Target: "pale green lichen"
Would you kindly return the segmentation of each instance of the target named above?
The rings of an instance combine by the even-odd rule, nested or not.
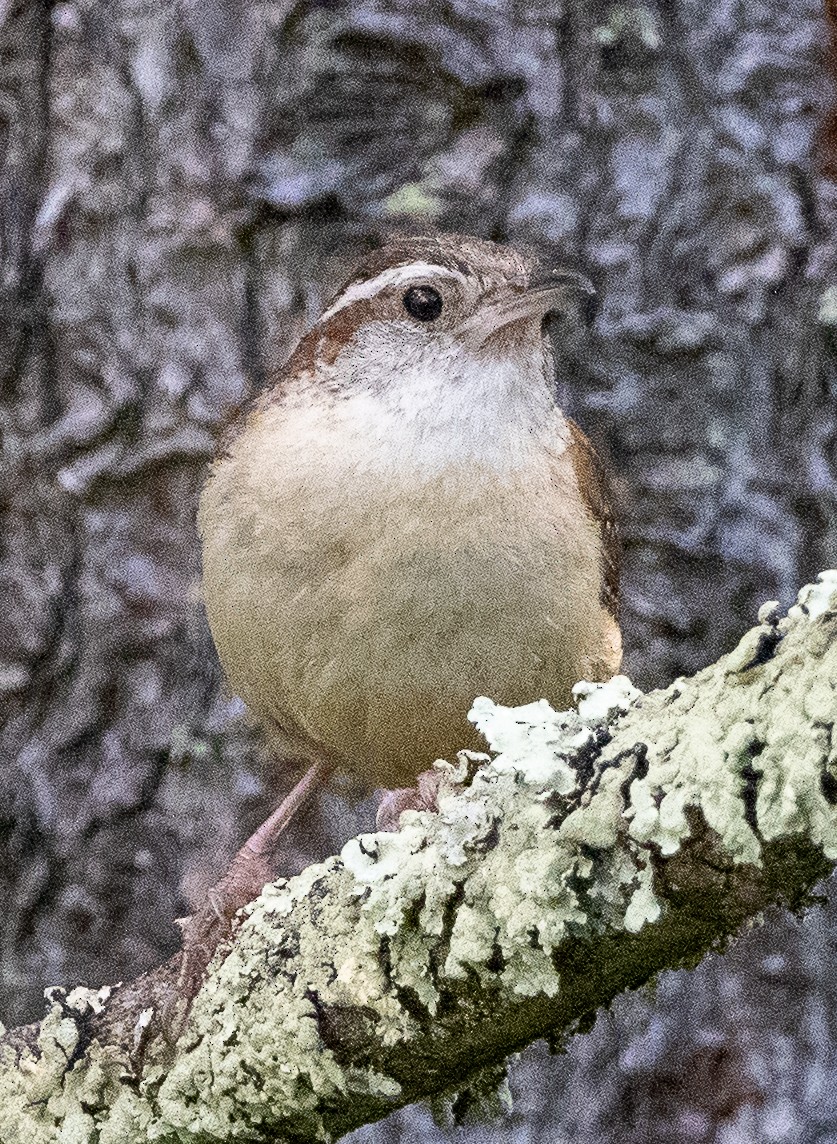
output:
[[[89,1006],[85,994],[91,994],[97,1004],[103,991],[74,990],[65,1001],[62,990],[46,990],[48,995],[61,995],[61,1000],[53,1001],[41,1023],[34,1054],[26,1050],[17,1062],[9,1048],[0,1057],[0,1141],[9,1144],[99,1144],[95,1110],[108,1108],[120,1088],[111,1056],[96,1051],[71,1065],[81,1035],[80,1018]]]
[[[626,812],[633,838],[658,845],[663,854],[674,854],[689,834],[685,808],[699,808],[735,863],[760,864],[762,841],[804,832],[831,858],[837,857],[834,812],[820,789],[823,770],[830,757],[830,728],[837,714],[833,672],[823,672],[813,657],[808,671],[785,672],[783,658],[772,656],[780,641],[793,635],[794,625],[830,617],[837,607],[837,572],[824,572],[815,584],[803,588],[785,620],[779,623],[774,602],[760,612],[762,624],[746,634],[732,654],[691,682],[678,684],[681,693],[670,709],[669,729],[660,726],[653,745],[654,760],[644,777],[635,779],[630,788],[630,806]],[[758,784],[754,810],[760,837],[754,832],[744,812],[743,788],[752,779]],[[701,717],[695,717],[689,692],[700,693]],[[746,691],[736,689],[736,677],[751,684]],[[833,632],[819,651],[827,651]],[[758,670],[758,682],[749,674]],[[800,710],[807,721],[800,723]]]
[[[382,203],[382,209],[385,214],[391,216],[419,218],[426,220],[435,220],[443,210],[443,203],[434,180],[427,179],[423,182],[405,183],[388,196]]]
[[[315,1115],[318,1106],[341,1093],[353,1092],[398,1102],[399,1085],[372,1070],[342,1068],[321,1042],[312,994],[320,1006],[374,1007],[381,1045],[408,1044],[421,1030],[396,997],[403,987],[433,1016],[440,1000],[440,981],[464,981],[475,975],[497,979],[511,996],[555,996],[561,984],[551,956],[570,931],[590,924],[578,887],[598,877],[581,839],[559,837],[552,798],[577,788],[578,774],[567,761],[591,738],[593,714],[623,710],[635,693],[623,679],[609,687],[589,687],[586,700],[601,692],[585,720],[576,711],[558,715],[542,703],[513,711],[481,700],[474,706],[498,758],[466,756],[458,767],[442,763],[438,813],[406,812],[399,832],[364,835],[348,843],[340,856],[268,888],[250,910],[233,951],[196,1000],[191,1023],[193,1040],[163,1082],[157,1097],[161,1129],[200,1132],[222,1140],[253,1126],[258,1111],[268,1106],[316,1139],[325,1138]],[[288,956],[287,973],[265,983],[251,970],[276,946],[276,924],[309,908],[319,884],[327,881],[330,894],[320,902],[317,927],[298,926],[299,948]],[[621,858],[610,869],[620,905],[610,919],[616,923],[625,910],[651,916],[638,896],[644,884],[642,870]],[[200,1087],[212,1083],[212,1108],[193,1103]],[[433,963],[439,943],[447,928],[447,953],[441,968]],[[485,966],[496,949],[504,962],[499,975]],[[467,772],[482,760],[470,786],[461,786]],[[384,972],[380,951],[386,942],[388,964]],[[553,847],[542,844],[551,833],[556,837]],[[607,837],[615,843],[612,822]]]
[[[826,570],[818,574],[817,582],[803,586],[798,595],[797,602],[787,613],[790,620],[806,617],[811,621],[829,612],[833,612],[835,607],[834,595],[837,590],[837,570]]]
[[[632,895],[624,916],[624,929],[630,933],[636,933],[648,922],[654,922],[659,918],[662,908],[661,904],[654,893],[652,872],[650,866],[638,872],[639,885]]]
[[[823,781],[837,782],[837,758],[830,742],[837,709],[837,572],[803,590],[785,620],[772,601],[730,655],[690,680],[641,698],[624,677],[605,685],[579,684],[576,711],[556,713],[543,700],[514,710],[479,698],[471,715],[487,737],[494,757],[464,753],[457,764],[440,764],[439,813],[406,812],[399,833],[366,834],[346,844],[341,855],[268,887],[248,911],[229,956],[213,968],[197,999],[172,1064],[152,1060],[138,1089],[123,1084],[123,1058],[95,1043],[76,1060],[85,1021],[109,1002],[106,993],[58,991],[40,1031],[38,1052],[7,1068],[0,1100],[0,1141],[68,1144],[293,1138],[330,1140],[329,1109],[357,1105],[381,1115],[407,1098],[400,1082],[368,1061],[348,1064],[327,1046],[322,1014],[348,1012],[371,1026],[368,1036],[380,1053],[423,1044],[444,994],[489,986],[497,1013],[528,998],[561,999],[561,951],[566,940],[632,934],[665,919],[669,907],[656,877],[661,864],[685,849],[698,816],[710,829],[715,860],[733,870],[764,864],[766,842],[803,836],[837,859],[837,816]],[[142,1040],[151,1013],[146,1009],[133,1032]],[[451,1109],[469,1103],[450,1094]]]
[[[578,715],[582,722],[592,726],[611,722],[628,711],[633,704],[641,697],[642,692],[633,685],[627,676],[617,675],[605,684],[580,681],[573,688],[573,696],[576,701]]]
[[[544,846],[544,839],[559,826],[551,799],[577,789],[580,776],[570,761],[589,743],[600,717],[624,712],[639,694],[623,676],[606,685],[582,685],[580,711],[556,713],[544,700],[514,709],[479,698],[470,715],[497,754],[478,771],[470,787],[463,791],[441,788],[438,816],[410,813],[403,816],[400,834],[367,836],[351,841],[340,857],[354,876],[363,906],[377,932],[390,938],[389,950],[395,981],[414,988],[432,1015],[439,1002],[439,986],[429,970],[434,938],[441,934],[451,899],[459,894],[443,971],[449,979],[463,979],[470,974],[494,980],[498,974],[486,965],[495,950],[504,962],[498,979],[513,995],[556,995],[560,982],[551,956],[567,935],[590,926],[589,914],[579,898],[579,886],[586,883],[608,884],[620,911],[630,908],[633,919],[641,905],[635,889],[644,876],[638,866],[624,863],[618,851],[596,871],[588,854],[590,838],[556,833],[554,846]],[[618,812],[611,798],[600,838],[615,846],[619,827]],[[490,841],[497,831],[515,832],[513,846],[496,846]],[[404,927],[404,919],[420,903],[416,927]],[[643,916],[653,916],[653,907],[642,905]],[[579,813],[595,818],[587,807]]]

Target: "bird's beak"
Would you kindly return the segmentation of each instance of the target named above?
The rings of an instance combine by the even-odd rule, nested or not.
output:
[[[526,284],[504,286],[484,297],[476,313],[463,324],[462,331],[478,336],[480,346],[497,332],[519,321],[535,319],[542,321],[549,315],[578,317],[589,325],[595,319],[597,294],[592,282],[582,274],[569,270],[537,270],[532,272]]]

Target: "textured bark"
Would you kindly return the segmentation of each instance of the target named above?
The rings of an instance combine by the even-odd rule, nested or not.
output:
[[[621,991],[641,985],[660,970],[693,962],[776,900],[798,908],[837,859],[837,758],[831,736],[837,676],[837,575],[834,571],[780,622],[776,606],[715,666],[640,699],[624,681],[584,687],[578,711],[557,715],[543,702],[509,710],[478,699],[472,715],[498,754],[445,766],[438,813],[408,811],[397,834],[365,834],[345,845],[341,855],[267,887],[241,923],[225,956],[214,961],[176,1045],[166,1037],[177,1008],[177,986],[168,965],[125,988],[51,993],[52,1009],[39,1027],[14,1030],[0,1044],[0,1139],[47,1144],[52,1141],[328,1140],[422,1097],[444,1097],[453,1115],[472,1112],[507,1056],[543,1036],[558,1044]]]
[[[34,1017],[47,983],[131,978],[173,951],[182,915],[286,782],[224,694],[198,599],[194,505],[208,456],[231,411],[258,390],[323,300],[353,249],[366,248],[389,228],[436,225],[557,250],[596,279],[604,301],[596,332],[582,344],[562,343],[561,381],[569,408],[613,461],[627,550],[624,620],[629,673],[644,686],[660,684],[719,655],[765,595],[789,600],[794,586],[834,559],[837,312],[833,108],[826,16],[818,3],[676,4],[401,2],[307,3],[9,0],[0,7],[0,727],[5,796],[0,806],[1,1012],[9,1023]],[[671,979],[650,1002],[626,1002],[596,1031],[596,1048],[559,1073],[531,1060],[520,1074],[527,1089],[551,1093],[526,1113],[543,1139],[552,1123],[577,1140],[647,1140],[650,1108],[656,1140],[707,1140],[741,1112],[744,1135],[762,1135],[760,1115],[795,1141],[828,1129],[837,1114],[830,1076],[837,1067],[837,1000],[828,950],[835,916],[829,911],[803,931],[780,923],[756,940],[763,955],[706,967],[690,983]],[[326,830],[305,822],[286,859],[292,869],[335,848],[357,825],[331,802]],[[791,1044],[807,1079],[783,1088],[780,1044]],[[762,1077],[742,1086],[693,1078],[744,1074]]]

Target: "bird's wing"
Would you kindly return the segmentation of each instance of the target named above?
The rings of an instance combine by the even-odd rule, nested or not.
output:
[[[622,548],[612,504],[612,495],[607,474],[590,442],[579,426],[567,417],[570,434],[569,449],[577,476],[581,494],[587,510],[599,528],[601,539],[602,565],[601,602],[617,622],[619,617],[619,584],[622,553]]]

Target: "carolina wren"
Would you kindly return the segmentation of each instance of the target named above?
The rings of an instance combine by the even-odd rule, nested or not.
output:
[[[617,621],[618,543],[603,473],[583,432],[555,405],[552,348],[543,328],[546,315],[574,310],[594,294],[586,279],[569,271],[546,271],[513,249],[468,237],[440,236],[396,239],[364,261],[304,338],[213,466],[200,506],[205,599],[211,630],[230,684],[291,757],[308,760],[315,779],[333,767],[354,770],[369,786],[408,787],[432,761],[478,743],[465,715],[479,693],[513,705],[545,697],[557,706],[568,704],[575,681],[608,679],[621,665],[621,639]]]

